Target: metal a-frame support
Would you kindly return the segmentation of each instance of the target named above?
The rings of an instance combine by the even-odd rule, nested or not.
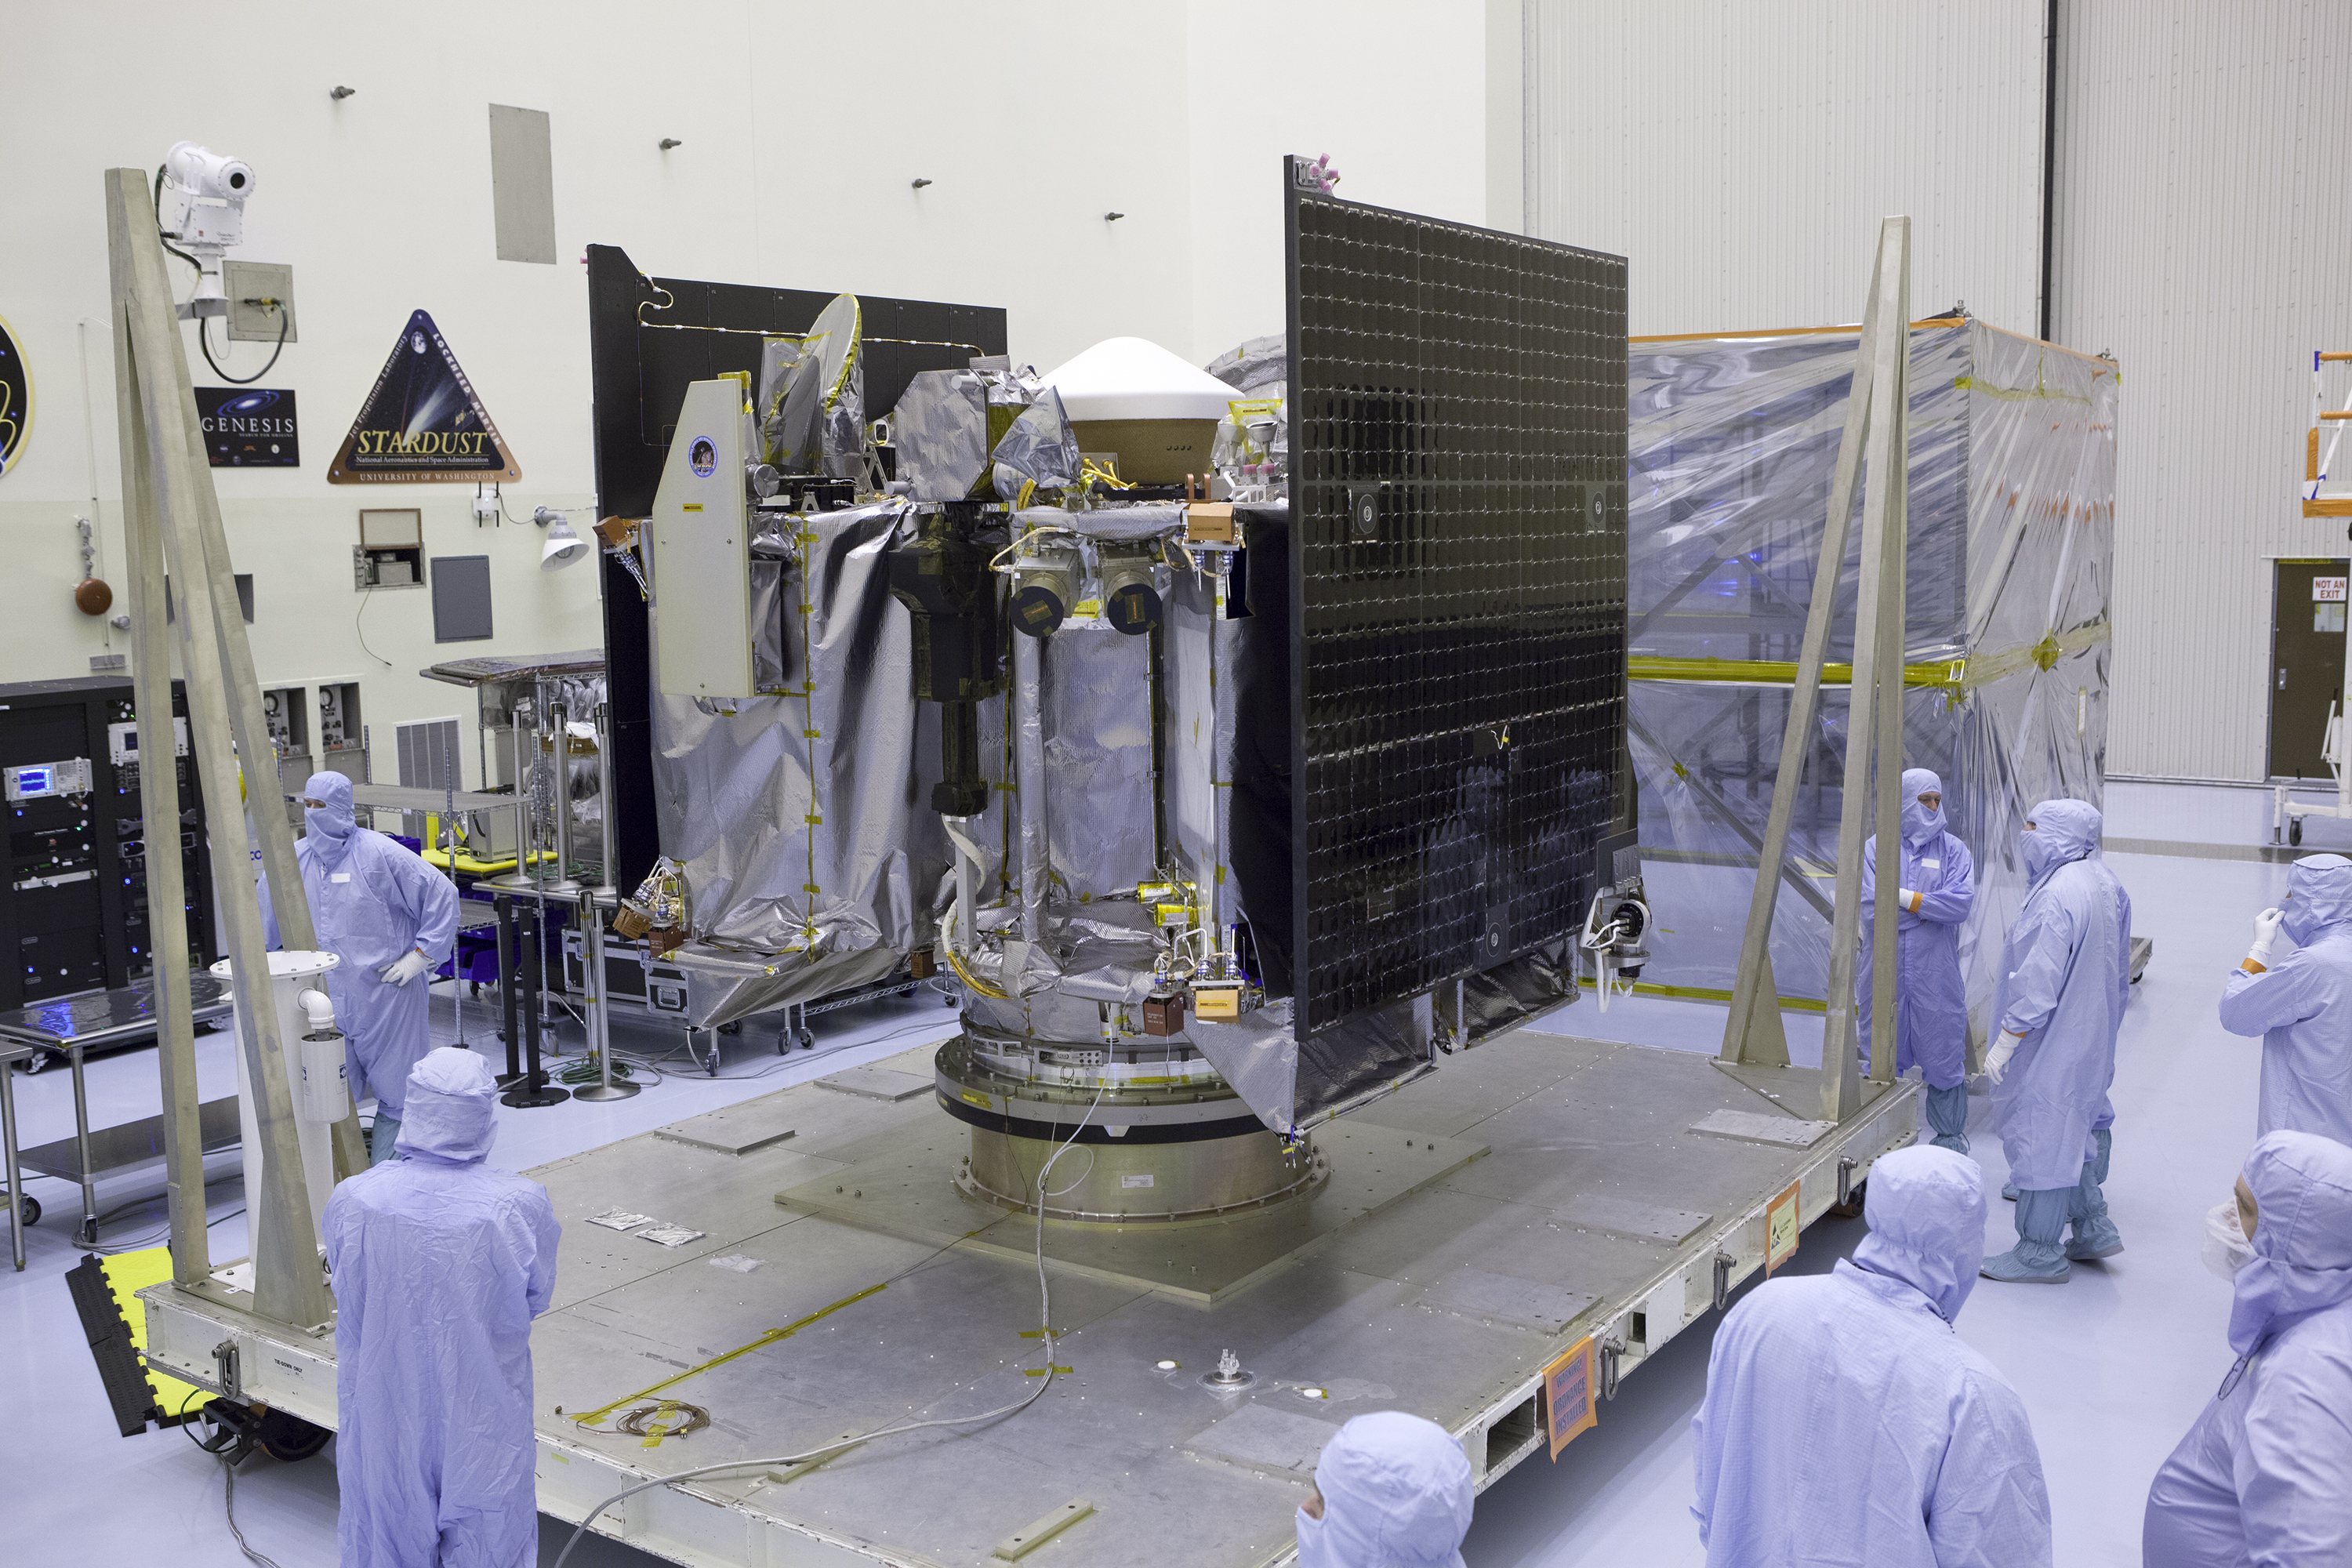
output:
[[[1875,821],[1894,825],[1900,816],[1907,442],[1910,226],[1907,217],[1893,216],[1882,225],[1817,569],[1719,1066],[1784,1104],[1797,1098],[1782,1024],[1769,942],[1803,764],[1815,722],[1857,479],[1866,469],[1848,732],[1846,740],[1819,1118],[1842,1122],[1893,1079],[1895,910],[1899,856],[1877,858],[1873,941],[1872,1047],[1867,1096],[1857,1060],[1858,1031],[1854,994],[1864,841],[1870,816],[1861,803],[1874,793]]]
[[[251,812],[281,937],[289,950],[316,946],[236,594],[145,174],[119,168],[105,176],[134,668],[149,900],[175,1282],[188,1289],[211,1285],[195,1081],[183,870],[175,842],[179,817],[170,666],[174,641],[184,676],[191,758],[219,817],[207,836],[216,896],[224,916],[240,1036],[269,1201],[255,1205],[253,1311],[292,1326],[313,1327],[331,1320],[333,1304],[317,1257],[256,885],[227,803],[249,783]],[[355,1116],[337,1130],[338,1166],[350,1168],[357,1132]],[[172,622],[163,601],[166,568],[179,586]],[[240,780],[238,757],[250,762],[255,776]]]

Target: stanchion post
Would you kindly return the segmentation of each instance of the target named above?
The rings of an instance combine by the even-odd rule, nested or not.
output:
[[[525,1042],[524,1067],[520,1080],[501,1098],[502,1103],[516,1109],[541,1108],[559,1104],[570,1098],[569,1091],[551,1085],[542,1067],[539,1022],[536,1012],[538,975],[526,964],[520,968],[526,990],[521,1011]],[[532,946],[542,946],[541,909],[535,900],[518,921],[519,931]]]
[[[592,889],[583,888],[577,896],[576,913],[581,925],[586,976],[583,987],[586,997],[589,1040],[600,1062],[600,1082],[575,1089],[573,1098],[587,1101],[604,1101],[629,1098],[640,1092],[641,1085],[628,1081],[614,1082],[612,1070],[610,1021],[604,968],[603,920]]]

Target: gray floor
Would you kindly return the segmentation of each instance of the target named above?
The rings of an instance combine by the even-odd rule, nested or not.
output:
[[[158,1561],[165,1554],[191,1568],[245,1562],[223,1522],[221,1468],[176,1429],[118,1437],[61,1276],[83,1256],[71,1238],[79,1199],[72,1183],[36,1177],[26,1186],[47,1211],[29,1235],[27,1271],[15,1275],[0,1254],[0,1378],[23,1413],[0,1439],[0,1552],[70,1552],[96,1562]],[[493,1164],[523,1170],[845,1067],[895,1055],[950,1032],[955,1016],[928,991],[922,999],[891,999],[815,1017],[818,1048],[777,1056],[773,1023],[757,1019],[723,1042],[718,1078],[670,1060],[635,1098],[520,1110],[501,1107]],[[320,1458],[289,1466],[257,1455],[237,1471],[237,1517],[249,1542],[285,1568],[335,1563],[337,1494],[331,1446]],[[94,1126],[155,1113],[159,1103],[152,1047],[114,1053],[89,1063],[86,1075]],[[101,1244],[110,1250],[161,1244],[161,1222],[160,1174],[102,1184],[100,1210],[123,1209],[101,1226]],[[71,1079],[60,1068],[16,1079],[21,1139],[28,1147],[72,1133]],[[221,1262],[246,1255],[242,1186],[234,1152],[209,1160],[212,1258]],[[199,1092],[206,1098],[236,1092],[235,1067],[226,1032],[198,1038]],[[656,1563],[635,1551],[592,1537],[570,1558],[572,1568]],[[632,1026],[625,1015],[615,1037],[618,1054],[671,1049],[679,1032]],[[434,999],[436,1037],[454,1038],[456,1020],[445,984]],[[491,1028],[484,1007],[467,1006],[466,1031],[478,1045]],[[569,1532],[544,1521],[542,1561],[551,1562]],[[577,1026],[567,1026],[567,1050],[581,1050]]]
[[[2224,972],[2243,952],[2250,915],[2284,891],[2284,868],[2265,858],[2217,858],[2208,847],[2268,845],[2271,799],[2260,791],[2117,784],[2108,791],[2109,831],[2137,852],[2111,856],[2157,952],[2126,1023],[2115,1095],[2119,1119],[2109,1199],[2129,1250],[2058,1289],[1982,1286],[1959,1321],[1959,1332],[2009,1374],[2028,1403],[2052,1489],[2061,1563],[2134,1564],[2147,1479],[2226,1370],[2227,1286],[2200,1263],[2202,1215],[2224,1196],[2252,1134],[2257,1046],[2221,1032],[2212,1008]],[[37,1178],[30,1188],[48,1208],[22,1276],[0,1268],[0,1362],[18,1415],[0,1444],[9,1548],[117,1562],[171,1556],[193,1568],[243,1561],[222,1522],[220,1469],[175,1431],[116,1437],[60,1277],[74,1262],[71,1185]],[[1695,1325],[1635,1375],[1559,1462],[1526,1464],[1485,1495],[1465,1554],[1473,1568],[1703,1561],[1691,1523],[1687,1421],[1703,1391],[1712,1321]],[[496,1163],[524,1168],[922,1042],[950,1016],[933,1004],[893,1003],[817,1019],[822,1049],[778,1058],[763,1025],[728,1043],[720,1078],[675,1072],[631,1100],[502,1113]],[[252,1543],[287,1568],[334,1561],[335,1484],[330,1457],[288,1467],[259,1457],[238,1473],[238,1518]],[[1721,1009],[1639,997],[1601,1014],[1588,999],[1545,1022],[1566,1032],[1712,1052],[1721,1038]],[[142,1049],[91,1064],[92,1119],[104,1123],[155,1110],[153,1053]],[[16,1079],[25,1142],[37,1143],[71,1131],[70,1086],[61,1071]],[[230,1160],[215,1162],[214,1256],[244,1252],[240,1186]],[[1860,1237],[1861,1224],[1825,1221],[1810,1234],[1793,1268],[1825,1270]],[[123,1211],[103,1227],[108,1246],[152,1244],[158,1205]],[[200,1041],[200,1076],[205,1095],[234,1091],[226,1039]],[[583,1568],[653,1560],[593,1538],[571,1558]],[[1989,1184],[2006,1175],[1979,1100],[1971,1125]],[[2313,820],[2304,848],[2352,847],[2352,825]],[[1792,1053],[1819,1059],[1820,1020],[1790,1015]],[[2011,1245],[2010,1205],[1995,1203],[1988,1241],[1994,1251]],[[110,1184],[101,1207],[137,1203],[153,1184]],[[550,1563],[569,1531],[548,1523],[541,1561]]]

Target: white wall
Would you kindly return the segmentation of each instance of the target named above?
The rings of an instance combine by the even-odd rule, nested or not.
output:
[[[2182,0],[2137,0],[2129,5],[2068,2],[2062,31],[2057,335],[2071,345],[2112,352],[2121,363],[2116,638],[2109,764],[2117,773],[2255,780],[2265,775],[2272,578],[2263,553],[2342,556],[2347,549],[2343,521],[2303,520],[2298,502],[2314,350],[2352,350],[2352,300],[2343,258],[2352,251],[2352,195],[2346,183],[2352,120],[2345,73],[2352,65],[2352,7],[2263,0],[2216,7]]]
[[[1639,335],[1790,327],[1858,321],[1880,218],[1901,213],[1913,217],[1913,301],[1923,314],[1958,302],[1994,324],[2032,332],[2038,318],[2043,5],[2037,0],[1779,0],[1762,6],[1741,0],[1528,0],[1528,188],[1532,233],[1628,256],[1631,331]]]
[[[300,337],[262,384],[296,390],[304,424],[299,470],[214,470],[236,567],[256,577],[255,658],[265,683],[359,676],[384,778],[394,721],[470,710],[468,695],[414,674],[436,658],[593,647],[601,639],[591,571],[539,574],[536,528],[475,529],[468,485],[328,486],[324,470],[411,309],[431,310],[522,466],[507,510],[592,507],[583,247],[617,243],[648,273],[1005,306],[1013,353],[1045,368],[1106,335],[1144,334],[1198,362],[1281,324],[1279,153],[1331,152],[1351,197],[1477,222],[1488,216],[1493,126],[1488,73],[1516,70],[1517,0],[1125,5],[1038,0],[1007,9],[928,0],[826,8],[696,0],[655,9],[603,0],[409,4],[390,33],[381,14],[273,1],[201,21],[159,0],[91,4],[12,8],[0,143],[13,149],[0,308],[29,359],[38,400],[22,458],[0,480],[0,680],[83,675],[110,634],[72,609],[77,513],[100,513],[104,574],[123,583],[101,173],[122,164],[151,171],[183,137],[237,153],[257,171],[241,258],[292,264]],[[498,638],[436,647],[425,593],[353,593],[349,562],[361,506],[421,507],[430,554],[492,555]],[[559,265],[495,260],[486,107],[496,101],[551,113]],[[267,352],[241,342],[225,363],[247,374]],[[88,335],[88,435],[79,346]]]
[[[2345,174],[2352,108],[2341,82],[2352,60],[2352,8],[2279,0],[2218,6],[2191,0],[2062,0],[2053,337],[2073,349],[2113,353],[2122,365],[2110,770],[2115,773],[2252,780],[2266,773],[2271,582],[2263,554],[2336,555],[2347,549],[2340,525],[2301,519],[2296,500],[2313,350],[2352,348],[2352,303],[2339,260],[2352,247]],[[1634,333],[1735,330],[1855,320],[1877,218],[1899,211],[1915,217],[1914,303],[1923,314],[1958,300],[1995,325],[2034,331],[2040,273],[2044,6],[2036,0],[1788,0],[1764,7],[1727,0],[1527,0],[1528,193],[1533,231],[1629,255]]]
[[[823,9],[691,0],[656,14],[605,0],[407,6],[399,37],[453,41],[427,55],[387,46],[380,17],[275,0],[205,26],[157,0],[100,1],[12,13],[0,136],[14,150],[0,310],[29,355],[37,401],[23,460],[0,479],[0,679],[82,674],[110,636],[71,608],[77,512],[100,512],[104,570],[121,583],[100,174],[117,164],[151,169],[182,136],[240,153],[259,170],[243,257],[294,264],[302,335],[266,383],[299,393],[307,461],[297,472],[215,471],[238,566],[257,579],[257,656],[267,679],[361,676],[381,747],[394,721],[462,710],[464,695],[414,676],[436,658],[584,647],[598,639],[592,574],[538,574],[536,529],[475,530],[464,486],[327,487],[323,468],[411,308],[435,313],[524,467],[508,510],[590,505],[583,247],[616,242],[650,272],[1005,305],[1015,353],[1045,366],[1114,331],[1151,335],[1197,362],[1280,324],[1278,153],[1332,153],[1349,197],[1502,226],[1530,231],[1629,255],[1636,333],[1851,320],[1878,216],[1905,210],[1917,220],[1914,301],[2031,330],[2039,270],[2042,6],[2033,0],[1794,0],[1762,8],[1726,0],[1384,0],[1112,5],[1036,0],[1012,12],[933,1]],[[2274,0],[2231,7],[2065,0],[2055,336],[2123,362],[2114,772],[2253,778],[2263,770],[2269,605],[2262,552],[2338,552],[2343,535],[2294,508],[2309,350],[2352,343],[2352,310],[2331,260],[2347,248],[2339,170],[2352,111],[2333,84],[2352,55],[2352,11]],[[433,645],[425,594],[353,595],[347,563],[362,504],[422,507],[431,552],[493,555],[499,636],[491,644]],[[499,263],[492,248],[486,106],[495,100],[551,113],[560,265]],[[228,363],[242,374],[264,355],[240,343]]]
[[[1247,338],[1283,331],[1284,227],[1280,170],[1269,151],[1329,156],[1342,176],[1336,194],[1350,200],[1469,223],[1518,229],[1516,208],[1489,215],[1487,92],[1489,14],[1501,8],[1475,0],[1328,6],[1197,0],[1185,8],[1192,106],[1191,204],[1194,213],[1191,300],[1196,360],[1210,357]],[[1516,5],[1493,24],[1507,37],[1515,30]]]

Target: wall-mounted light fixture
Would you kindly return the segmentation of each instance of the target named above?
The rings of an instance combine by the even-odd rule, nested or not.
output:
[[[542,506],[534,510],[533,521],[548,531],[542,548],[541,570],[553,571],[588,554],[585,544],[563,513],[554,509]]]

